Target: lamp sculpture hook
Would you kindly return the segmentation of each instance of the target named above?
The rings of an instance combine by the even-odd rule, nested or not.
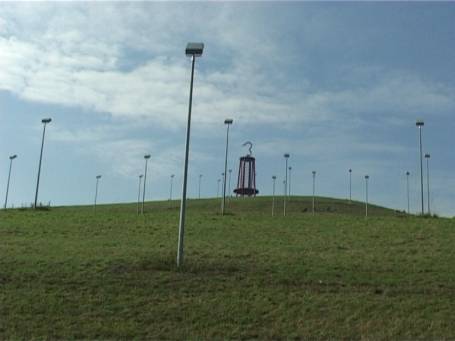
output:
[[[246,145],[250,146],[248,148],[249,152],[249,156],[252,156],[252,149],[253,145],[252,142],[248,141],[246,142],[241,146],[248,146]]]

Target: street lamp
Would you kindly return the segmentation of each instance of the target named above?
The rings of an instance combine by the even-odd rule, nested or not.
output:
[[[221,179],[217,179],[217,191],[216,198],[220,197],[219,196],[219,190]]]
[[[232,197],[231,186],[231,177],[232,169],[229,169],[229,176],[228,185],[229,183],[228,187],[228,191],[229,193],[228,198],[231,197]]]
[[[170,177],[170,199],[168,200],[172,201],[172,197],[173,185],[173,180],[175,175],[173,173]]]
[[[189,104],[186,137],[184,171],[182,191],[182,195],[180,211],[179,230],[178,248],[177,255],[177,267],[183,264],[184,252],[184,228],[185,220],[186,200],[187,182],[188,160],[189,154],[190,132],[191,119],[192,101],[193,88],[194,72],[195,61],[196,57],[202,56],[204,45],[203,43],[188,43],[185,51],[186,55],[192,57],[192,66],[190,87]]]
[[[17,156],[16,154],[9,156],[10,162],[9,173],[8,177],[6,193],[5,201],[4,205],[4,209],[8,208],[7,207],[7,203],[9,190],[10,180],[12,165],[13,160],[18,157]]]
[[[42,119],[43,127],[43,131],[41,149],[39,163],[38,173],[37,180],[35,198],[34,206],[35,210],[37,206],[38,196],[39,187],[40,177],[41,167],[43,150],[44,146],[44,142],[46,127],[46,125],[52,121],[52,119],[50,118],[44,118],[46,119]]]
[[[423,163],[422,144],[422,127],[424,126],[424,122],[421,120],[416,120],[416,125],[419,129],[419,134],[420,154],[420,167],[421,187],[421,214],[424,215],[424,207],[423,178]]]
[[[365,213],[365,217],[368,217],[368,185],[369,175],[365,175],[366,191],[366,200]]]
[[[312,171],[313,183],[313,190],[312,207],[312,213],[314,216],[315,210],[315,185],[316,171]]]
[[[349,169],[349,203],[352,203],[352,169]]]
[[[140,199],[141,185],[142,180],[143,176],[144,175],[140,174],[139,177],[138,193],[137,206],[137,214],[139,214]]]
[[[289,202],[291,199],[291,175],[292,167],[290,166],[288,167],[289,173],[289,188],[288,192],[289,196]]]
[[[147,172],[148,164],[148,160],[149,160],[151,156],[150,154],[146,154],[145,156],[144,154],[145,164],[144,180],[143,187],[143,196],[142,201],[141,214],[144,214],[145,196],[146,182]]]
[[[428,215],[431,215],[430,204],[430,181],[429,168],[429,164],[430,154],[429,153],[425,154],[425,155],[427,170],[427,201],[428,211]]]
[[[283,204],[284,202],[283,209],[283,215],[286,216],[286,203],[287,195],[288,171],[288,160],[290,156],[290,154],[286,153],[284,154],[285,162],[285,170],[284,195],[284,199]]]
[[[198,189],[198,198],[201,199],[201,180],[203,175],[201,174],[199,174]]]
[[[227,125],[226,143],[225,160],[224,174],[223,191],[223,197],[221,211],[221,215],[224,215],[225,207],[226,187],[227,166],[228,149],[229,139],[229,128],[232,123],[233,123],[233,119],[225,119],[224,124]]]
[[[97,175],[96,178],[96,187],[95,192],[94,207],[94,211],[96,211],[97,200],[98,192],[99,181],[101,177],[101,175]]]
[[[275,191],[276,181],[276,177],[274,174],[272,177],[273,184],[272,195],[272,216],[274,216],[275,200]]]
[[[407,194],[407,213],[410,214],[410,196],[409,179],[410,173],[408,170],[406,173],[406,180]]]

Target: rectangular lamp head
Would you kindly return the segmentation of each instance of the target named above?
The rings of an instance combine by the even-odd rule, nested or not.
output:
[[[193,56],[197,57],[201,56],[203,52],[204,44],[202,43],[188,43],[186,48],[185,53],[188,56]]]
[[[424,124],[423,120],[417,120],[416,122],[416,126],[424,126]]]
[[[233,119],[225,119],[224,123],[227,124],[232,124],[233,123]]]

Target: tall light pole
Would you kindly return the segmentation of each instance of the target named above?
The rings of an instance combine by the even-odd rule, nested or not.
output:
[[[224,124],[227,125],[226,141],[225,160],[224,174],[223,191],[223,197],[221,211],[221,215],[224,215],[225,208],[226,190],[226,186],[227,166],[228,151],[229,139],[229,128],[232,123],[233,123],[233,119],[225,119]]]
[[[177,267],[179,267],[183,264],[184,254],[184,227],[185,223],[186,203],[187,182],[188,160],[189,154],[190,132],[191,119],[192,101],[193,88],[194,72],[195,61],[196,57],[202,56],[204,45],[203,43],[188,43],[185,51],[186,55],[192,57],[192,66],[190,87],[189,104],[186,137],[184,172],[182,190],[182,194],[180,211],[179,230],[178,248],[177,255]]]
[[[288,167],[289,173],[289,187],[288,191],[289,197],[289,202],[291,199],[291,176],[292,166],[290,166]]]
[[[144,180],[143,187],[143,196],[142,201],[141,214],[144,214],[145,196],[146,185],[147,171],[148,165],[148,161],[150,158],[151,157],[150,154],[146,154],[145,156],[144,154],[145,164]]]
[[[96,178],[96,186],[95,190],[94,207],[94,211],[96,211],[97,200],[98,192],[99,181],[101,177],[101,175],[97,175]]]
[[[201,199],[201,180],[203,175],[201,174],[199,174],[198,189],[198,198]]]
[[[407,196],[407,213],[410,214],[410,194],[409,179],[410,173],[408,170],[406,173],[406,180]]]
[[[173,173],[170,177],[170,199],[168,200],[172,201],[173,184],[173,180],[175,175]]]
[[[44,146],[44,142],[46,127],[46,125],[50,123],[53,120],[50,118],[44,118],[46,119],[42,119],[43,127],[43,131],[41,149],[39,163],[38,173],[37,178],[36,190],[35,197],[34,206],[35,210],[37,206],[38,196],[39,187],[40,177],[41,167],[43,150]]]
[[[286,153],[284,154],[285,162],[285,170],[284,195],[284,199],[283,204],[284,202],[283,209],[283,215],[286,216],[286,206],[287,192],[288,174],[288,160],[290,156],[290,154]]]
[[[369,175],[365,175],[366,193],[365,211],[365,217],[368,217],[368,185]]]
[[[427,153],[425,155],[427,170],[427,205],[428,215],[431,215],[430,204],[430,182],[429,167],[429,163],[430,155],[431,154]]]
[[[352,169],[349,169],[349,203],[352,203]]]
[[[314,216],[315,212],[315,185],[316,171],[312,171],[313,185],[313,189],[312,206],[312,213]]]
[[[4,209],[8,208],[7,207],[7,203],[9,190],[10,180],[12,165],[13,160],[18,157],[17,156],[16,154],[9,156],[10,162],[8,177],[7,185],[6,194],[4,206]]]
[[[419,134],[420,154],[420,167],[421,187],[421,214],[424,215],[424,203],[423,174],[423,162],[422,143],[422,127],[424,126],[424,122],[421,120],[416,120],[416,125],[419,129]]]
[[[219,196],[219,190],[221,179],[217,179],[217,191],[216,198],[220,197]]]
[[[138,193],[137,206],[137,214],[139,215],[140,198],[141,188],[141,184],[143,176],[143,174],[140,174],[139,177]]]
[[[272,191],[272,216],[274,216],[275,202],[275,191],[276,181],[276,177],[274,174],[272,177],[273,184]]]
[[[228,197],[232,197],[231,186],[231,177],[232,169],[229,169],[229,176],[228,185],[229,183],[228,187],[228,191],[229,193]]]

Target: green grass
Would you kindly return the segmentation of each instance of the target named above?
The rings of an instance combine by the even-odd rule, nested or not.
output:
[[[310,198],[291,198],[287,217],[282,217],[282,203],[277,201],[277,217],[270,217],[271,198],[260,197],[253,199],[237,199],[229,202],[229,215],[219,216],[219,200],[191,200],[188,205],[185,241],[185,265],[181,270],[175,267],[178,226],[178,202],[147,203],[147,215],[137,217],[135,205],[100,205],[95,215],[91,207],[54,208],[49,211],[12,210],[0,212],[0,339],[145,339],[282,338],[455,339],[455,252],[455,223],[449,219],[426,219],[404,215],[379,207],[370,207],[368,221],[364,217],[364,205],[340,200],[317,198],[319,212],[312,216]]]

